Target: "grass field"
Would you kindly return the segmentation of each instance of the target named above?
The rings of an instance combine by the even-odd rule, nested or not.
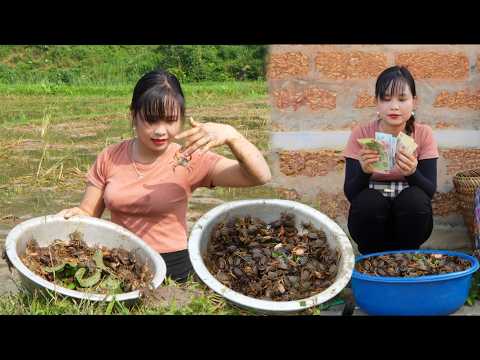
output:
[[[4,170],[0,175],[0,218],[12,214],[19,216],[29,213],[37,215],[54,212],[65,206],[77,203],[83,190],[83,176],[101,149],[108,145],[132,136],[128,111],[132,89],[125,86],[105,87],[91,86],[80,87],[58,86],[51,92],[43,92],[41,84],[18,86],[0,86],[0,101],[3,105],[0,109],[0,156]],[[264,151],[268,151],[269,108],[267,103],[266,86],[263,82],[230,82],[226,83],[201,83],[184,86],[187,100],[187,116],[193,116],[196,120],[229,123],[241,131]],[[219,152],[229,156],[227,149],[222,147]]]
[[[31,84],[33,85],[0,85],[0,159],[3,165],[0,177],[0,226],[7,230],[24,219],[53,213],[79,203],[84,189],[84,175],[97,155],[105,146],[132,136],[128,114],[132,88],[126,85],[112,86],[85,85],[81,86]],[[266,82],[250,82],[197,83],[184,85],[187,102],[187,116],[193,116],[196,120],[228,123],[240,130],[267,155],[269,148],[270,113]],[[22,292],[0,296],[0,314],[245,314],[249,312],[235,308],[197,282],[192,280],[183,285],[170,282],[170,286],[177,287],[186,291],[190,289],[200,289],[205,293],[189,304],[179,307],[174,304],[164,307],[148,307],[142,305],[129,309],[119,303],[79,303],[70,299],[34,297]],[[246,189],[197,189],[189,205],[189,223],[193,222],[206,211],[215,206],[215,202],[201,201],[207,198],[227,201],[231,200],[264,197],[283,197],[277,190],[268,186]],[[223,147],[215,150],[224,155],[231,156],[227,148]],[[308,313],[319,313],[319,308]],[[4,263],[3,271],[7,271]]]
[[[243,80],[265,80],[264,74],[267,46],[263,45],[0,45],[0,83],[11,84],[38,83],[68,84],[75,85],[96,84],[100,85],[133,84],[146,72],[159,67],[168,70],[176,75],[183,82]]]

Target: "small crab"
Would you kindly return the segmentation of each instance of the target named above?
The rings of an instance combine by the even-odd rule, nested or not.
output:
[[[193,171],[189,163],[192,157],[191,155],[182,154],[179,149],[174,155],[174,157],[170,164],[173,165],[173,172],[177,166],[181,166],[187,169],[188,173],[189,172]]]

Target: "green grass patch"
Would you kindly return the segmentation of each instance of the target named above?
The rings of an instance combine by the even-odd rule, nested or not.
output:
[[[0,49],[0,82],[9,84],[28,83],[39,83],[85,85],[133,84],[145,73],[159,67],[168,70],[176,75],[180,81],[196,82],[209,80],[220,81],[243,80],[260,80],[265,78],[265,63],[267,52],[267,46],[261,45],[28,45],[16,46],[2,45]]]
[[[82,84],[78,85],[47,83],[28,83],[10,84],[0,83],[0,95],[26,95],[49,96],[89,96],[112,97],[131,97],[136,81],[128,84]],[[253,98],[267,95],[267,86],[265,81],[233,81],[219,82],[207,81],[209,82],[189,83],[183,83],[182,85],[187,101],[194,99],[207,100],[215,100],[214,97],[218,97],[222,98],[236,96],[249,97]]]
[[[57,293],[40,291],[30,292],[20,286],[18,292],[0,296],[0,314],[7,315],[244,315],[263,315],[252,310],[240,307],[229,302],[191,277],[185,283],[179,284],[168,278],[164,282],[161,286],[186,290],[198,290],[200,294],[179,305],[174,297],[160,304],[153,304],[141,299],[132,304],[115,300],[108,302],[98,302],[65,297]],[[324,304],[299,312],[298,315],[320,315],[323,310],[327,310],[333,306],[344,303],[338,296]]]
[[[194,289],[201,290],[200,295],[193,298],[180,306],[177,303],[175,299],[158,305],[147,303],[141,300],[131,304],[115,300],[110,302],[97,302],[66,297],[54,292],[30,292],[20,286],[18,293],[12,293],[0,296],[0,314],[9,315],[248,315],[254,313],[248,310],[239,308],[230,304],[224,299],[211,291],[203,285],[190,278],[186,283],[179,284],[167,278],[162,286],[173,287],[180,289]]]

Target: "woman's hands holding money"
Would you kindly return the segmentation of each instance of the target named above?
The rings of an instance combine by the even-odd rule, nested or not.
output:
[[[360,152],[359,162],[364,173],[371,174],[374,172],[372,165],[376,162],[380,160],[379,153],[376,151],[365,148],[362,148]]]
[[[418,164],[418,160],[417,160],[415,155],[411,154],[409,154],[402,149],[399,149],[396,156],[396,164],[398,167],[400,171],[403,176],[409,176],[413,174],[416,170]]]

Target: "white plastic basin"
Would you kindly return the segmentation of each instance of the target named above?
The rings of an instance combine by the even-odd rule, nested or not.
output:
[[[50,215],[31,219],[17,225],[9,233],[6,239],[6,252],[9,260],[18,271],[23,285],[28,289],[32,291],[36,289],[54,291],[63,295],[75,298],[96,301],[109,301],[113,300],[113,295],[96,294],[67,289],[50,282],[37,275],[26,267],[20,259],[25,251],[27,242],[33,238],[37,241],[39,246],[47,246],[56,239],[68,240],[71,233],[77,230],[83,234],[83,240],[90,246],[100,245],[110,248],[122,248],[129,251],[136,250],[137,261],[142,265],[147,263],[154,275],[152,285],[155,289],[164,281],[166,273],[166,265],[162,257],[152,249],[141,239],[134,234],[122,227],[109,221],[91,217],[76,216],[66,220],[61,216]],[[139,290],[126,293],[116,294],[115,299],[120,301],[135,302],[139,297]]]
[[[297,312],[323,303],[334,297],[349,283],[354,267],[354,253],[350,241],[345,233],[338,224],[322,213],[306,205],[293,201],[274,199],[255,199],[229,202],[213,208],[198,220],[193,227],[190,235],[188,249],[191,262],[195,271],[201,280],[214,291],[239,306],[263,313],[282,313]],[[320,293],[304,299],[289,301],[274,301],[262,300],[246,296],[225,286],[210,273],[205,264],[203,258],[207,251],[207,247],[213,227],[219,222],[227,220],[232,217],[249,215],[270,222],[278,219],[284,211],[295,214],[297,228],[300,228],[302,222],[310,223],[317,228],[321,229],[325,232],[330,246],[339,250],[341,256],[336,277],[332,285]]]

